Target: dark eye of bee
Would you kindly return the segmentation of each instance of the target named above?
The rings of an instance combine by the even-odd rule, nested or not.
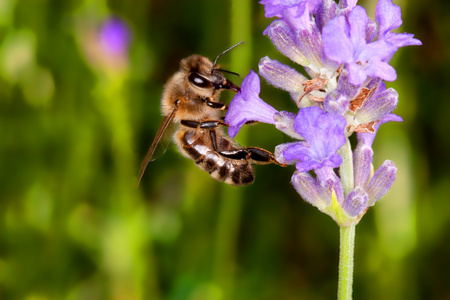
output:
[[[196,73],[191,73],[189,76],[189,81],[196,86],[202,88],[208,88],[212,87],[212,83],[208,80],[203,77],[202,77]]]

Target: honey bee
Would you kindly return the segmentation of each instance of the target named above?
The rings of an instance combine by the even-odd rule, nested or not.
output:
[[[248,185],[254,181],[254,176],[251,164],[268,164],[272,163],[280,165],[272,153],[264,149],[255,147],[242,147],[224,133],[222,129],[226,125],[223,120],[223,112],[227,109],[227,105],[218,101],[221,91],[226,89],[238,93],[240,88],[224,77],[223,72],[235,73],[220,69],[216,64],[219,57],[243,42],[241,42],[226,50],[217,56],[214,62],[203,56],[195,54],[181,60],[179,69],[168,81],[164,87],[161,102],[161,108],[163,119],[147,154],[142,163],[139,175],[138,184],[141,180],[147,166],[152,159],[156,148],[167,128],[173,123],[177,126],[173,135],[173,140],[181,153],[186,157],[191,159],[203,170],[209,173],[213,178],[235,186]]]

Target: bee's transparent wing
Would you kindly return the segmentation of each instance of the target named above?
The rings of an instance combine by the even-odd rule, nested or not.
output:
[[[152,161],[163,154],[167,147],[170,142],[170,137],[175,129],[175,125],[171,122],[174,116],[177,109],[175,105],[171,113],[163,119],[161,123],[154,139],[141,165],[137,186],[139,184],[148,165]]]

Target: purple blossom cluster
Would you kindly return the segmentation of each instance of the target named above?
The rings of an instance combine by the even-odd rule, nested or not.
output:
[[[379,126],[390,121],[402,121],[401,117],[391,114],[398,104],[398,94],[393,88],[386,88],[385,81],[395,81],[397,71],[388,63],[400,47],[422,44],[412,34],[392,32],[402,24],[400,8],[388,0],[379,0],[376,7],[375,20],[369,18],[364,8],[355,4],[357,0],[341,0],[338,4],[331,0],[262,0],[267,18],[277,18],[263,31],[278,50],[295,63],[304,67],[308,78],[293,68],[268,57],[261,58],[259,65],[259,73],[268,83],[289,93],[299,109],[297,113],[278,111],[260,98],[260,78],[253,70],[244,79],[241,89],[231,103],[225,121],[229,126],[229,134],[233,138],[245,123],[257,121],[271,124],[294,139],[294,142],[278,145],[274,153],[281,163],[295,164],[296,170],[292,177],[292,184],[302,198],[329,215],[343,226],[357,223],[366,211],[389,190],[395,178],[396,168],[393,162],[386,160],[374,173],[372,144]],[[357,133],[357,144],[352,152],[348,136]],[[344,164],[347,172],[342,171]]]

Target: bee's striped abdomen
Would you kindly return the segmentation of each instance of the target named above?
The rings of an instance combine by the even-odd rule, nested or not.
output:
[[[219,153],[215,151],[211,144],[211,141],[208,134],[199,134],[194,130],[186,130],[175,138],[180,138],[177,144],[179,145],[180,150],[185,156],[194,160],[199,167],[210,174],[214,178],[225,183],[235,185],[246,185],[252,183],[254,180],[253,170],[249,161],[244,159],[231,159],[223,156]]]

